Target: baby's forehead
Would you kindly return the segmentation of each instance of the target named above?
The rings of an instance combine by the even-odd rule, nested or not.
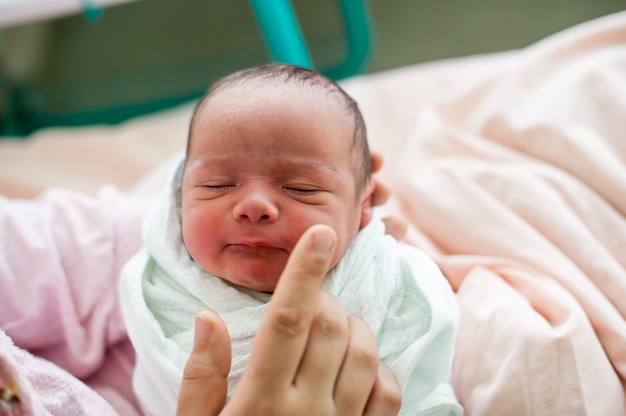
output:
[[[335,122],[345,123],[350,129],[354,129],[354,115],[339,93],[317,85],[309,85],[291,81],[283,82],[273,82],[262,80],[246,80],[246,82],[224,86],[207,97],[198,114],[202,118],[217,111],[229,111],[234,120],[243,108],[251,104],[256,108],[261,108],[268,111],[278,108],[286,108],[296,111],[300,109],[310,117],[318,118],[322,121],[336,120]],[[290,117],[284,111],[281,116]]]
[[[269,95],[273,92],[292,93],[296,95],[306,96],[315,98],[327,103],[332,103],[344,106],[345,100],[341,91],[330,81],[322,77],[307,80],[279,77],[267,77],[259,76],[238,80],[228,81],[221,85],[214,93],[209,95],[209,99],[223,94],[227,95],[254,94],[262,97],[264,94]]]

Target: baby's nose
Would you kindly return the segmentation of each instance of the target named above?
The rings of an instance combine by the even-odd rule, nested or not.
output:
[[[253,222],[274,222],[278,216],[278,210],[273,200],[270,192],[266,190],[256,188],[258,189],[251,189],[244,192],[241,198],[237,203],[233,211],[233,214],[236,220],[247,220]]]

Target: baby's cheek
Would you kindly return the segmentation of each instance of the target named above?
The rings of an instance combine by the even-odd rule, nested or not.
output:
[[[197,261],[199,259],[195,258],[201,253],[206,251],[206,240],[203,236],[204,233],[200,232],[201,228],[196,227],[195,228],[191,222],[183,225],[182,234],[183,242],[189,253],[192,258]]]

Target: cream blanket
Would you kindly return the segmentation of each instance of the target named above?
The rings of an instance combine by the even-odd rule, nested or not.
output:
[[[182,169],[180,164],[168,188],[145,219],[143,232],[146,247],[129,262],[122,273],[120,289],[122,306],[130,337],[137,352],[137,365],[134,378],[134,387],[145,410],[151,414],[171,415],[175,413],[177,395],[184,366],[192,348],[194,315],[200,310],[211,309],[219,313],[226,323],[230,333],[233,352],[232,368],[229,380],[229,395],[233,391],[247,364],[254,335],[270,300],[270,295],[235,287],[201,269],[189,256],[182,240],[179,213],[180,178]],[[441,414],[462,414],[448,383],[458,316],[457,306],[451,288],[433,261],[415,248],[397,243],[393,238],[385,235],[383,222],[376,218],[359,233],[341,261],[328,275],[322,288],[339,297],[348,312],[366,320],[377,336],[380,356],[395,374],[403,389],[404,399],[402,414],[413,415],[435,409]]]

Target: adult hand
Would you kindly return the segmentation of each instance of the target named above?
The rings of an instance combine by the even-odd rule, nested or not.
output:
[[[255,339],[249,364],[230,400],[224,408],[227,386],[226,377],[230,368],[230,343],[224,323],[214,313],[204,312],[197,315],[194,347],[184,372],[178,406],[178,415],[291,415],[296,414],[319,415],[393,415],[399,411],[401,400],[399,388],[391,372],[379,363],[375,339],[369,327],[360,319],[346,316],[344,309],[335,297],[319,290],[336,245],[336,236],[330,227],[318,225],[311,228],[303,235],[289,259]]]

